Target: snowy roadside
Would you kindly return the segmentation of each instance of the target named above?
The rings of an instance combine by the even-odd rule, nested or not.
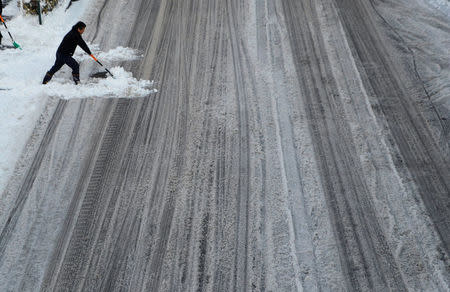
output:
[[[90,0],[74,2],[70,9],[65,11],[69,0],[61,1],[60,6],[48,15],[43,16],[43,26],[38,25],[37,16],[21,16],[15,0],[11,2],[3,11],[4,15],[15,16],[6,23],[16,42],[21,46],[24,50],[12,49],[0,50],[0,150],[0,193],[2,192],[29,137],[47,102],[50,97],[62,98],[67,99],[97,97],[103,98],[138,97],[147,96],[157,90],[152,89],[153,82],[146,80],[137,80],[128,72],[118,66],[120,62],[140,58],[139,53],[132,49],[119,47],[102,54],[95,45],[88,44],[95,55],[114,74],[115,78],[97,79],[88,79],[88,72],[84,72],[81,66],[81,85],[77,86],[72,83],[70,69],[66,66],[56,74],[49,84],[45,86],[41,84],[44,74],[53,65],[56,50],[63,37],[78,20],[83,20],[84,13],[90,4]],[[91,62],[90,58],[78,47],[74,57],[79,61]],[[3,26],[0,29],[4,37],[2,45],[10,45],[11,41]],[[98,65],[98,72],[102,69]]]
[[[450,1],[448,0],[425,0],[425,4],[426,3],[430,5],[439,11],[440,11],[450,17]]]

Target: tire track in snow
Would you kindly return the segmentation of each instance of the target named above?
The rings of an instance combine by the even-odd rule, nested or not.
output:
[[[359,36],[350,38],[352,32],[365,33],[368,41],[379,40],[370,18],[365,1],[348,6],[348,1],[280,1],[136,0],[130,2],[130,21],[124,30],[133,30],[128,42],[146,52],[142,63],[128,64],[140,77],[158,80],[159,94],[143,99],[95,102],[88,121],[79,123],[76,136],[64,138],[61,132],[54,136],[50,163],[45,160],[30,191],[31,197],[43,192],[59,191],[71,200],[66,204],[58,202],[62,213],[51,218],[54,225],[62,222],[54,244],[27,250],[18,235],[18,251],[28,256],[28,272],[35,267],[46,271],[41,278],[26,279],[14,266],[6,290],[18,290],[15,279],[22,287],[95,291],[278,291],[419,290],[431,282],[437,288],[445,286],[447,276],[430,248],[440,244],[414,197],[421,181],[416,173],[412,182],[402,183],[409,171],[417,171],[413,164],[400,164],[395,155],[398,147],[402,157],[405,151],[395,138],[390,140],[385,126],[405,128],[404,120],[389,120],[401,107],[384,99],[385,90],[400,93],[382,78],[393,78],[385,63],[376,63],[389,55],[383,46],[364,47]],[[110,15],[119,2],[110,0],[103,7],[99,27],[113,27]],[[49,175],[61,180],[64,188],[52,188],[46,179]],[[21,264],[6,249],[0,254],[5,262]],[[412,229],[425,228],[423,244],[419,244]],[[86,128],[98,112],[102,113],[95,131]],[[418,153],[437,150],[426,143],[418,146]],[[382,185],[385,181],[401,184],[394,192]],[[359,111],[369,112],[366,97],[376,116],[365,118]],[[36,218],[32,228],[44,230],[47,225]],[[95,39],[108,42],[108,30],[103,30]],[[73,175],[75,182],[70,183],[71,168],[83,170],[84,174]],[[2,239],[8,250],[12,250],[12,237]],[[374,97],[382,106],[391,107],[380,115]],[[419,217],[413,222],[407,222],[410,209]],[[92,146],[78,149],[81,138]],[[376,78],[369,83],[366,76],[371,69]],[[437,169],[447,176],[449,172],[442,163]],[[35,262],[37,248],[45,260]],[[12,230],[16,236],[29,229],[20,229]],[[328,24],[337,18],[343,26]],[[376,144],[380,137],[391,143]],[[378,56],[376,60],[364,60],[372,54]],[[409,75],[393,65],[408,80]],[[64,115],[80,116],[71,110]],[[22,220],[28,210],[20,211]],[[360,78],[358,86],[351,83]],[[87,104],[82,111],[90,112]],[[405,203],[395,203],[404,197]],[[419,129],[416,133],[427,135]]]
[[[406,168],[412,177],[431,218],[435,225],[443,243],[443,248],[448,255],[450,240],[450,219],[448,215],[450,211],[450,181],[449,162],[445,160],[448,156],[435,140],[431,132],[429,124],[423,117],[425,109],[420,108],[420,104],[416,106],[413,99],[407,99],[417,95],[426,97],[426,92],[421,88],[405,89],[401,67],[395,68],[394,65],[383,52],[387,50],[378,34],[374,29],[374,33],[362,33],[362,31],[370,31],[370,27],[377,27],[371,19],[369,12],[372,6],[365,2],[355,6],[347,1],[338,1],[337,5],[340,11],[346,32],[360,62],[364,64],[376,64],[377,68],[364,68],[363,79],[365,85],[378,100],[379,106],[378,111],[384,114],[392,134],[393,141],[399,148],[401,157],[394,161],[399,168]],[[409,77],[416,79],[415,72],[407,72]],[[348,11],[351,6],[357,12],[350,15]]]
[[[296,66],[305,94],[307,110],[314,142],[317,148],[316,157],[320,161],[321,175],[326,192],[332,221],[335,227],[335,236],[339,239],[342,265],[347,274],[348,286],[355,290],[376,289],[393,289],[399,291],[405,290],[398,266],[393,260],[384,235],[377,221],[377,216],[369,199],[367,186],[362,176],[358,158],[353,156],[355,150],[347,121],[345,121],[342,106],[337,98],[337,89],[329,69],[331,65],[328,61],[319,32],[314,29],[318,26],[313,8],[315,4],[308,1],[301,3],[286,2],[285,11],[291,36],[290,41],[298,60],[308,60],[303,63],[296,61]]]
[[[48,126],[35,156],[25,176],[14,205],[11,210],[0,235],[0,255],[5,252],[7,241],[9,241],[11,234],[15,228],[29,194],[41,165],[44,155],[57,127],[65,107],[66,101],[60,101],[57,105],[50,122]]]

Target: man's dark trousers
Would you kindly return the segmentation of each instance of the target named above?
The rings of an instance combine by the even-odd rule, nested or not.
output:
[[[64,64],[67,64],[73,71],[72,73],[75,75],[79,75],[79,65],[78,63],[72,56],[64,54],[57,52],[56,55],[56,59],[55,63],[48,73],[53,76],[57,71],[59,71]]]

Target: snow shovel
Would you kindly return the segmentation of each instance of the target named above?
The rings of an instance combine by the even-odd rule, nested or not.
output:
[[[114,78],[114,76],[103,64],[94,57],[95,56],[91,54],[90,56],[99,64],[103,67],[106,71],[107,72]]]
[[[99,72],[93,73],[88,76],[91,78],[100,78],[104,79],[107,78],[107,74],[109,74],[105,71],[101,71]]]
[[[0,14],[0,19],[3,24],[7,30],[8,33],[10,37],[13,42],[14,47],[17,48],[21,49],[22,51],[22,49],[19,44],[16,43],[13,38],[4,20]]]

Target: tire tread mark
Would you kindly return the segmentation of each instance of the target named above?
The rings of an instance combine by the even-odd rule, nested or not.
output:
[[[126,120],[129,104],[129,100],[118,100],[116,106],[109,122],[102,140],[100,149],[91,175],[89,181],[73,231],[60,269],[57,274],[56,289],[64,289],[64,287],[77,287],[83,280],[79,278],[85,268],[85,264],[90,250],[94,243],[96,228],[95,220],[103,210],[104,206],[99,206],[102,199],[102,187],[108,170],[108,166],[113,159],[123,128],[124,121]]]
[[[0,255],[4,253],[8,242],[15,228],[33,185],[40,168],[48,146],[51,142],[62,115],[64,111],[67,100],[60,100],[57,105],[55,110],[43,137],[39,147],[29,168],[19,191],[15,204],[10,213],[0,235]],[[1,262],[2,257],[0,256],[0,262]]]

